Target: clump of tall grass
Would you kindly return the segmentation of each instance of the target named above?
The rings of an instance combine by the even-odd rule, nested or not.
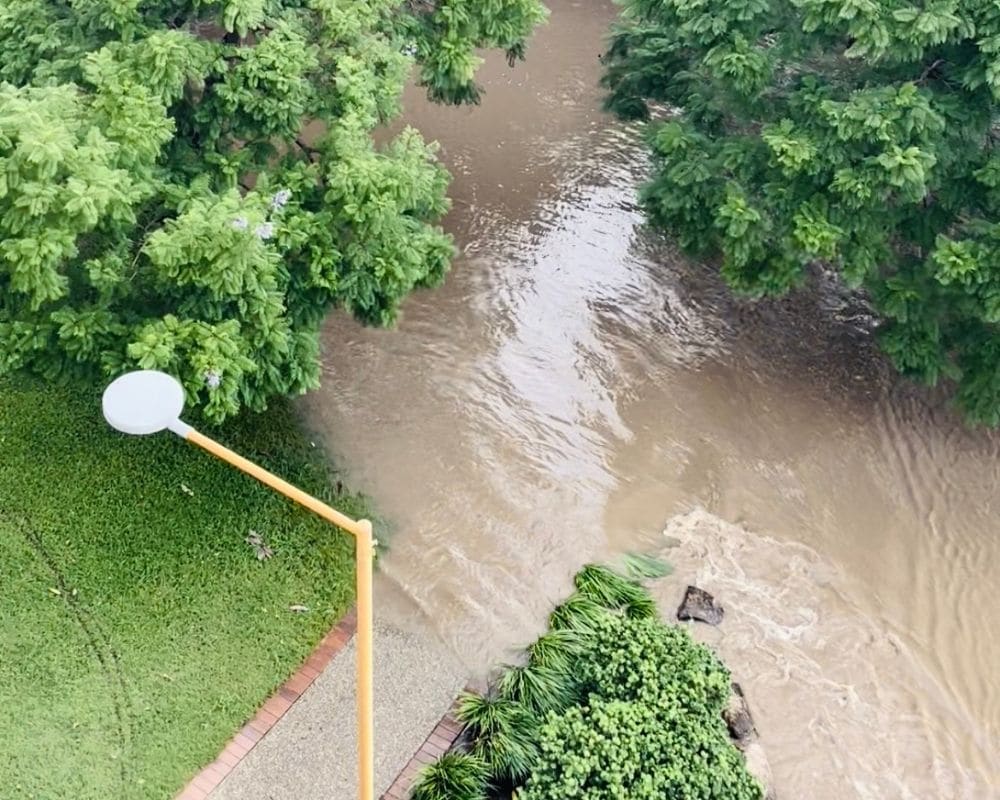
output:
[[[524,705],[499,693],[484,695],[466,692],[460,698],[456,714],[458,720],[468,726],[471,742],[471,752],[488,765],[491,776],[512,786],[526,778],[537,755],[537,745],[538,719]]]
[[[607,612],[607,609],[594,599],[580,592],[576,592],[565,601],[554,609],[549,616],[549,626],[552,631],[565,630],[575,631],[585,638],[596,634],[599,623]]]
[[[447,753],[433,763],[424,767],[418,775],[411,791],[411,800],[485,800],[490,782],[490,765],[478,755],[463,753]]]
[[[529,662],[528,664],[508,667],[499,680],[497,686],[498,694],[525,708],[538,720],[542,720],[550,711],[560,712],[576,700],[578,691],[577,680],[569,667],[556,669],[539,665]]]

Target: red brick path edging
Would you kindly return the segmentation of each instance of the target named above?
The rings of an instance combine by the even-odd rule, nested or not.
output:
[[[459,702],[457,698],[449,710],[438,723],[410,761],[398,776],[388,790],[381,796],[381,800],[407,800],[414,782],[420,770],[426,765],[435,761],[449,750],[462,732],[464,726],[453,716]]]
[[[278,691],[268,699],[255,715],[230,741],[217,758],[198,773],[177,796],[175,800],[204,800],[228,775],[280,719],[313,682],[330,662],[345,646],[356,630],[356,610],[352,608],[326,635],[298,671],[280,687]]]

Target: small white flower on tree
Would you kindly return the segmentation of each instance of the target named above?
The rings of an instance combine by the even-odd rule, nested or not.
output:
[[[282,189],[274,195],[271,201],[271,208],[278,211],[284,208],[291,198],[292,194],[291,190],[287,189]]]

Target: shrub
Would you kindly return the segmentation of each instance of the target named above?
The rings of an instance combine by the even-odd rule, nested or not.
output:
[[[580,665],[580,674],[587,691],[607,699],[644,702],[651,705],[680,704],[688,714],[709,719],[721,719],[721,712],[729,696],[730,674],[710,649],[694,642],[685,629],[677,626],[668,626],[657,620],[636,620],[625,617],[608,616],[601,622],[596,636]]]
[[[608,614],[598,624],[594,639],[579,661],[580,678],[588,697],[587,703],[550,716],[540,729],[540,755],[520,800],[609,800],[613,798],[698,798],[702,800],[758,800],[763,795],[728,737],[721,715],[729,690],[731,676],[709,649],[694,642],[685,630],[655,620]]]
[[[727,739],[721,723],[706,725],[704,720],[687,715],[675,705],[656,706],[647,703],[593,698],[587,706],[575,707],[543,724],[540,734],[540,759],[518,800],[609,800],[626,797],[630,800],[663,800],[667,798],[697,798],[701,800],[760,800],[762,791],[746,770],[740,755]]]

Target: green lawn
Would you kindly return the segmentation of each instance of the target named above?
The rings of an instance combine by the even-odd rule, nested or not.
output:
[[[350,539],[171,434],[130,438],[111,432],[100,415],[99,395],[49,389],[29,380],[0,381],[0,797],[46,800],[170,798],[200,766],[212,760],[229,737],[300,662],[353,598],[353,546]],[[362,500],[331,495],[329,471],[286,405],[259,417],[239,420],[216,435],[219,439],[357,517],[367,513]],[[261,562],[244,539],[251,529],[260,533],[275,553]],[[307,606],[308,613],[292,613],[292,604]]]

